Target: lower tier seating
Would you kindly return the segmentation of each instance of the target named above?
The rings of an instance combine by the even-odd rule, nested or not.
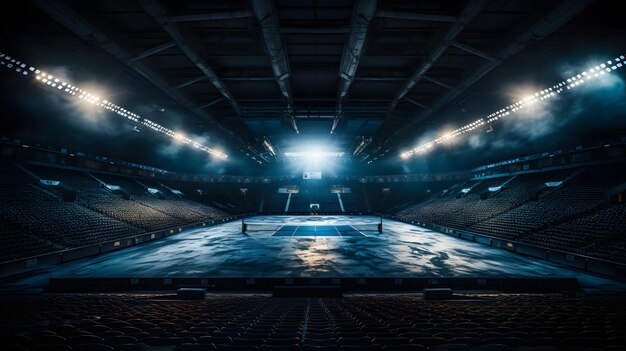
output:
[[[626,262],[626,256],[623,248],[626,218],[626,204],[611,201],[608,191],[623,185],[626,178],[626,171],[619,165],[612,165],[519,175],[513,178],[504,177],[479,181],[470,181],[450,188],[450,190],[397,212],[398,216],[424,223],[439,225],[505,239],[523,242],[550,249],[588,255],[613,261]]]
[[[8,163],[0,164],[0,231],[0,262],[4,262],[66,249],[106,242],[144,233],[228,216],[225,212],[213,208],[184,198],[168,199],[160,199],[150,195],[134,192],[129,200],[107,188],[95,178],[85,172],[34,166],[20,166]],[[77,193],[76,201],[67,201],[56,193],[53,187],[40,183],[39,178],[55,183],[59,182],[64,188]]]

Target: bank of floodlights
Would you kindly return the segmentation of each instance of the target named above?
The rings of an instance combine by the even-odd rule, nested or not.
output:
[[[108,110],[133,122],[142,124],[157,132],[164,134],[176,140],[192,146],[213,156],[223,159],[229,158],[226,154],[215,149],[211,148],[191,139],[180,133],[177,133],[161,125],[124,108],[114,103],[82,89],[70,83],[18,60],[3,53],[0,53],[0,65],[14,71],[24,77],[33,76],[35,82],[49,86],[57,91],[77,98],[84,101]]]
[[[624,65],[625,56],[622,55],[613,59],[592,67],[587,70],[582,72],[556,84],[551,87],[538,91],[523,98],[522,99],[484,117],[476,120],[464,126],[450,132],[444,134],[440,137],[430,141],[423,143],[412,149],[401,153],[401,158],[408,159],[415,155],[424,153],[437,145],[445,142],[499,120],[505,118],[511,114],[541,101],[550,99],[565,91],[570,90],[620,68]]]

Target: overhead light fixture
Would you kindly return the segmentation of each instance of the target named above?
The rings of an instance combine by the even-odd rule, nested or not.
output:
[[[582,72],[543,90],[532,93],[517,101],[487,116],[478,119],[464,126],[450,132],[444,134],[440,137],[419,145],[412,149],[404,152],[400,154],[401,158],[408,159],[417,154],[423,153],[435,146],[460,135],[468,133],[478,128],[485,129],[489,132],[494,128],[489,129],[487,125],[506,117],[513,113],[532,105],[538,102],[550,99],[567,90],[572,89],[582,84],[595,79],[607,73],[621,68],[625,59],[624,54],[620,56]]]
[[[354,156],[358,156],[372,141],[372,139],[371,137],[367,138],[365,137],[361,137],[361,139],[359,143],[355,149],[353,153]]]
[[[263,139],[262,145],[271,156],[276,156],[276,152],[275,152],[274,148],[267,137],[264,136]]]
[[[108,110],[132,121],[138,123],[145,125],[153,130],[169,136],[192,146],[220,159],[227,159],[229,156],[222,152],[204,145],[171,130],[161,125],[128,110],[107,100],[103,99],[97,95],[79,88],[59,78],[28,65],[18,60],[3,53],[0,53],[0,65],[13,70],[19,73],[23,76],[34,75],[34,81],[38,83],[48,85],[71,96],[77,96],[82,100]]]

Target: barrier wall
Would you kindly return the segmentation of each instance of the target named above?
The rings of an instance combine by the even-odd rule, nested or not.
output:
[[[619,279],[626,279],[626,264],[608,261],[588,256],[551,249],[548,249],[524,243],[456,229],[443,226],[424,223],[391,215],[383,215],[384,218],[391,219],[420,226],[448,235],[494,247],[504,249],[519,254],[538,258],[569,267],[575,269]]]
[[[121,249],[139,244],[156,240],[169,236],[177,234],[187,229],[214,225],[242,218],[244,216],[230,216],[224,218],[207,221],[145,233],[112,241],[64,250],[32,257],[25,258],[7,262],[0,263],[0,278],[2,278],[24,273],[56,264],[83,258]]]
[[[330,289],[342,292],[413,292],[422,291],[427,288],[447,288],[464,291],[493,291],[527,293],[552,293],[575,292],[581,290],[576,278],[405,278],[387,277],[383,278],[371,277],[331,277],[315,278],[293,277],[254,278],[212,277],[190,278],[166,278],[162,277],[140,278],[124,277],[122,278],[52,278],[45,292],[117,292],[140,291],[174,291],[180,288],[203,288],[208,291],[221,292],[277,292],[277,289],[283,290],[299,288],[305,296],[307,291],[312,294],[318,294],[318,289]]]

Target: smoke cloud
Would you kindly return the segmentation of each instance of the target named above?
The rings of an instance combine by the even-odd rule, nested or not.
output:
[[[577,142],[571,136],[572,132],[588,129],[605,129],[614,126],[624,128],[626,124],[624,118],[626,103],[624,94],[626,85],[623,79],[615,74],[611,74],[591,82],[586,86],[577,87],[576,91],[566,92],[544,102],[541,101],[525,109],[515,112],[492,125],[495,130],[489,133],[483,131],[464,137],[463,146],[481,152],[511,150],[523,154],[524,150],[535,149],[544,145],[556,144],[558,140],[563,147],[574,146],[565,143]]]

